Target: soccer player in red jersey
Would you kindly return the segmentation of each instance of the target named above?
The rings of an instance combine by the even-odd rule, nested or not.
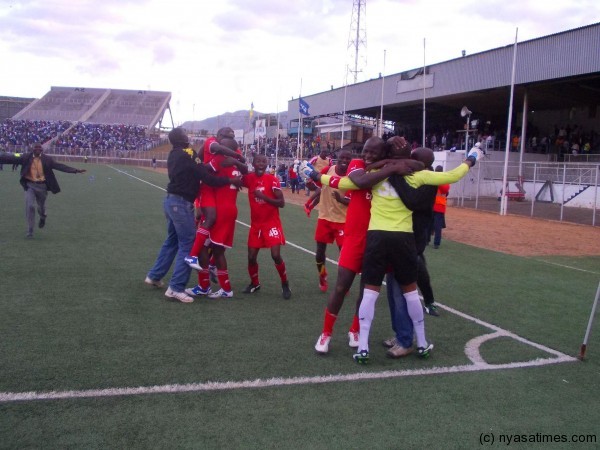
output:
[[[345,191],[340,191],[327,185],[322,185],[319,197],[319,213],[315,235],[315,240],[317,244],[316,255],[316,263],[319,274],[319,286],[322,292],[326,292],[328,288],[327,277],[327,271],[325,266],[326,258],[326,249],[327,245],[336,242],[339,248],[342,248],[344,233],[344,225],[346,221],[346,213],[349,200],[344,197]],[[342,150],[339,154],[337,164],[324,168],[321,172],[322,174],[342,176],[346,175],[347,168],[351,160],[351,153],[346,150]]]
[[[217,276],[220,287],[219,291],[209,294],[210,299],[223,297],[228,298],[233,296],[227,268],[227,262],[225,256],[225,250],[232,247],[238,210],[236,205],[238,190],[237,186],[230,185],[215,189],[216,209],[216,221],[210,232],[211,249],[217,268]],[[237,159],[220,155],[212,157],[210,165],[220,177],[229,174],[233,176],[244,175],[248,173],[248,167]],[[226,138],[221,141],[223,145],[236,152],[241,156],[237,143],[234,139]]]
[[[211,243],[210,247],[217,269],[217,278],[221,288],[217,292],[211,293],[208,265],[209,261],[208,247],[203,246],[200,251],[198,264],[200,268],[198,274],[198,286],[185,290],[190,295],[207,295],[211,298],[229,297],[233,296],[227,268],[227,262],[225,256],[225,250],[232,247],[235,228],[235,221],[237,217],[237,208],[236,204],[238,189],[235,185],[228,185],[215,190],[216,206],[216,219],[214,225],[210,230],[209,238]],[[236,174],[236,176],[249,173],[247,166],[235,158],[222,155],[214,155],[209,165],[216,174]],[[238,145],[234,139],[224,138],[220,143],[232,151],[239,152]]]
[[[200,186],[200,204],[202,215],[202,221],[197,229],[195,240],[189,255],[186,259],[186,263],[197,270],[201,270],[198,260],[198,256],[203,248],[213,226],[216,220],[216,194],[214,188],[203,183]],[[240,152],[233,151],[222,143],[224,139],[229,139],[234,140],[234,131],[229,127],[224,127],[219,129],[216,136],[212,136],[205,141],[203,151],[203,164],[210,164],[213,158],[218,155],[232,157],[245,164],[245,160]]]
[[[250,207],[251,224],[248,236],[248,271],[251,281],[243,293],[254,293],[260,289],[259,275],[259,267],[257,258],[260,248],[270,248],[273,261],[281,280],[283,299],[289,299],[291,296],[285,263],[281,256],[281,245],[285,245],[285,238],[279,214],[279,208],[284,208],[285,202],[279,180],[275,175],[264,173],[268,163],[266,155],[256,155],[253,160],[254,172],[243,176],[243,186],[247,187]]]

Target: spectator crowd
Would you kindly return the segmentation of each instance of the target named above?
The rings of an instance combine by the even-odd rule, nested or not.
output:
[[[147,150],[157,144],[158,140],[147,136],[146,127],[137,125],[127,125],[121,124],[113,125],[82,123],[78,123],[67,133],[59,137],[55,143],[55,148],[70,153],[74,150],[83,149],[94,151],[111,150],[123,151],[142,150]]]
[[[72,124],[67,121],[26,120],[20,120],[6,119],[0,123],[0,147],[6,150],[12,150],[17,147],[32,146],[36,144],[42,144],[54,138],[69,128]]]
[[[118,124],[109,125],[103,124],[78,123],[73,126],[71,122],[67,121],[21,120],[6,119],[0,123],[0,148],[9,151],[22,151],[36,144],[44,144],[54,139],[53,147],[59,152],[71,154],[89,152],[97,152],[106,150],[127,151],[133,151],[148,150],[159,144],[159,137],[148,135],[146,126]]]

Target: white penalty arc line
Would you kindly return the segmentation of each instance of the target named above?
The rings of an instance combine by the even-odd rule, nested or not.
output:
[[[495,331],[499,335],[495,337],[505,336],[503,337],[509,337],[522,343],[533,347],[556,356],[558,358],[569,358],[573,361],[576,361],[576,358],[571,357],[563,353],[545,346],[526,339],[516,334],[501,328],[497,326],[474,317],[443,304],[436,302],[440,307],[464,319]]]

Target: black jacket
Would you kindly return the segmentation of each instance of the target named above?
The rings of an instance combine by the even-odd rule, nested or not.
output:
[[[174,146],[168,156],[167,163],[169,182],[167,188],[167,193],[178,195],[190,202],[194,202],[199,189],[199,182],[201,181],[211,186],[218,187],[225,186],[230,184],[230,179],[226,177],[221,177],[213,175],[206,166],[201,163],[196,152],[188,148],[184,149],[179,146]]]
[[[389,181],[407,208],[413,211],[412,217],[413,221],[413,231],[415,238],[418,255],[423,253],[427,244],[428,238],[427,234],[429,231],[433,215],[433,207],[437,192],[437,186],[423,185],[418,188],[414,188],[407,183],[403,176],[397,175],[393,175],[389,177]]]
[[[53,158],[42,153],[40,156],[48,190],[54,194],[60,192],[60,188],[56,178],[53,172],[53,170],[69,173],[79,173],[78,169],[56,162]],[[29,174],[34,156],[32,152],[20,156],[8,155],[0,156],[0,163],[13,164],[21,164],[21,173],[20,183],[26,191],[28,181],[25,177]]]

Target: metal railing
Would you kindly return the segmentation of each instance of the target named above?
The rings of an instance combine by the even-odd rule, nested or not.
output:
[[[539,218],[571,222],[595,226],[600,224],[600,163],[568,162],[564,163],[540,162],[524,162],[520,165],[512,161],[507,167],[507,185],[503,187],[504,163],[499,161],[487,161],[483,158],[470,172],[465,178],[451,188],[450,197],[454,205],[500,212],[500,200],[502,195],[508,196],[507,210],[508,214],[516,214]]]

